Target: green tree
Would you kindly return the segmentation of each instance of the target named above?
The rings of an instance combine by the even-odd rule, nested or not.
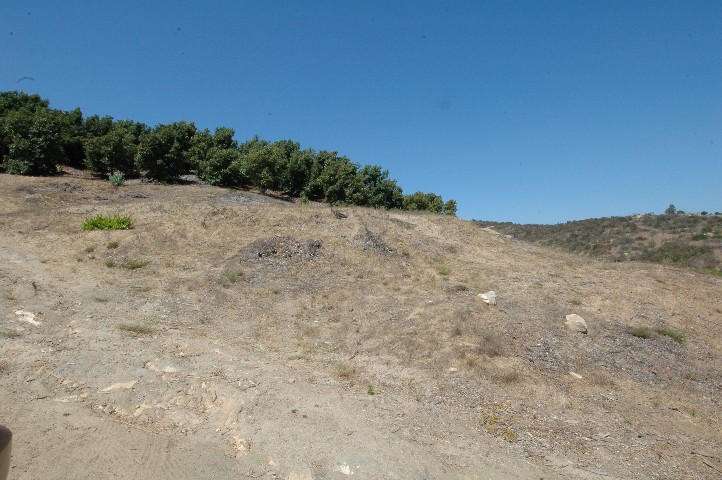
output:
[[[445,206],[442,197],[433,193],[424,193],[419,191],[411,195],[404,196],[403,205],[403,209],[408,210],[429,211],[433,213],[442,213]]]
[[[227,128],[218,128],[212,136],[207,129],[196,132],[191,142],[190,157],[199,178],[212,185],[227,186],[246,186],[248,182],[245,176],[241,160],[241,154],[237,142],[233,139],[234,133],[233,129]]]
[[[136,138],[127,124],[116,123],[107,134],[101,136],[88,138],[85,143],[85,165],[93,174],[104,177],[117,172],[130,176],[136,174],[135,159],[137,148]]]
[[[0,93],[0,167],[4,167],[4,163],[9,157],[11,145],[18,141],[22,144],[29,142],[28,137],[34,115],[39,112],[47,112],[49,108],[49,102],[38,95],[29,95],[23,92],[12,91]],[[31,145],[16,145],[15,156],[19,154],[19,150],[31,150]],[[29,153],[20,157],[31,155]]]
[[[66,164],[75,168],[83,168],[84,164],[84,148],[85,132],[83,116],[79,107],[75,109],[67,112],[62,112],[62,117],[61,140]]]
[[[162,181],[176,181],[180,176],[189,172],[191,165],[189,152],[191,147],[191,140],[196,132],[194,123],[176,122],[171,124],[158,126],[142,138],[138,147],[135,161],[137,169],[152,179]]]
[[[370,206],[376,208],[385,208],[389,209],[396,208],[402,208],[403,204],[403,194],[401,188],[397,185],[395,181],[389,179],[389,174],[387,170],[382,170],[380,166],[372,166],[366,165],[358,171],[364,190],[364,205]]]
[[[456,216],[457,210],[457,203],[455,200],[451,199],[444,204],[444,214],[452,216]]]
[[[346,157],[339,157],[336,152],[330,152],[322,151],[317,154],[312,166],[308,185],[304,192],[309,199],[320,200],[322,199],[328,203],[335,204],[365,204],[366,200],[362,178],[357,174],[358,166]]]
[[[666,210],[665,211],[665,215],[675,215],[677,212],[677,210],[674,204],[670,204]]]
[[[66,159],[61,136],[63,119],[60,111],[47,109],[34,112],[28,109],[21,109],[10,113],[2,119],[1,134],[7,144],[7,153],[3,160],[3,166],[8,173],[26,175],[51,175],[57,173],[57,164],[64,163]]]
[[[85,131],[85,137],[99,137],[108,134],[114,125],[113,118],[109,116],[100,117],[97,115],[93,115],[85,118],[83,122],[83,126]]]

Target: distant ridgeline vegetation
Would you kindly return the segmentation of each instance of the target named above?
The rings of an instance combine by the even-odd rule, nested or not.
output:
[[[299,143],[288,140],[269,142],[256,137],[240,144],[234,138],[234,129],[219,127],[212,133],[184,121],[152,127],[130,120],[115,120],[111,117],[94,115],[84,118],[80,109],[65,111],[49,108],[49,102],[39,96],[18,92],[2,92],[0,96],[0,171],[22,175],[54,175],[60,165],[89,170],[92,174],[117,182],[118,178],[139,177],[161,182],[176,182],[183,175],[194,173],[202,180],[212,185],[277,191],[285,195],[335,204],[345,204],[391,209],[419,210],[455,215],[457,208],[455,200],[444,201],[439,194],[418,192],[405,196],[401,189],[382,167],[366,165],[362,167],[336,152],[326,151],[302,150]]]
[[[474,221],[479,226],[492,228],[498,232],[525,241],[547,246],[559,247],[570,251],[604,258],[614,261],[636,260],[680,265],[699,269],[707,273],[722,275],[722,212],[712,212],[689,213],[678,211],[671,205],[662,215],[648,214],[623,217],[612,217],[573,221],[555,225],[514,224],[506,222]]]

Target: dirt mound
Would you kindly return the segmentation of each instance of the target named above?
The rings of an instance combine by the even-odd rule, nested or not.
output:
[[[257,240],[243,250],[242,257],[251,260],[290,260],[307,261],[319,257],[321,254],[322,240],[316,240],[300,241],[291,237],[276,237]]]

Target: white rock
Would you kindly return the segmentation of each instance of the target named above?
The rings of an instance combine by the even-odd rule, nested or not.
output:
[[[496,299],[497,295],[496,295],[495,291],[487,291],[489,292],[482,293],[478,295],[484,302],[488,304],[495,305],[496,303]]]
[[[565,324],[568,329],[586,334],[588,331],[586,323],[584,319],[580,316],[576,314],[570,314],[566,316],[566,320]]]
[[[41,322],[35,320],[36,316],[37,315],[33,313],[28,311],[20,310],[18,310],[14,313],[20,317],[20,319],[32,325],[36,326],[41,325]]]
[[[130,389],[134,388],[132,387],[138,382],[134,380],[129,382],[121,383],[117,383],[105,388],[100,391],[102,392],[107,392],[119,389]]]

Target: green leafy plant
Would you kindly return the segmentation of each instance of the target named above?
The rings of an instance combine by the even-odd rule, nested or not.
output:
[[[94,217],[86,219],[82,227],[84,231],[105,230],[125,230],[133,228],[133,223],[131,218],[126,216],[104,216],[99,214]]]
[[[125,178],[123,174],[112,174],[110,175],[109,176],[109,181],[114,187],[118,187],[122,186],[125,182]]]

